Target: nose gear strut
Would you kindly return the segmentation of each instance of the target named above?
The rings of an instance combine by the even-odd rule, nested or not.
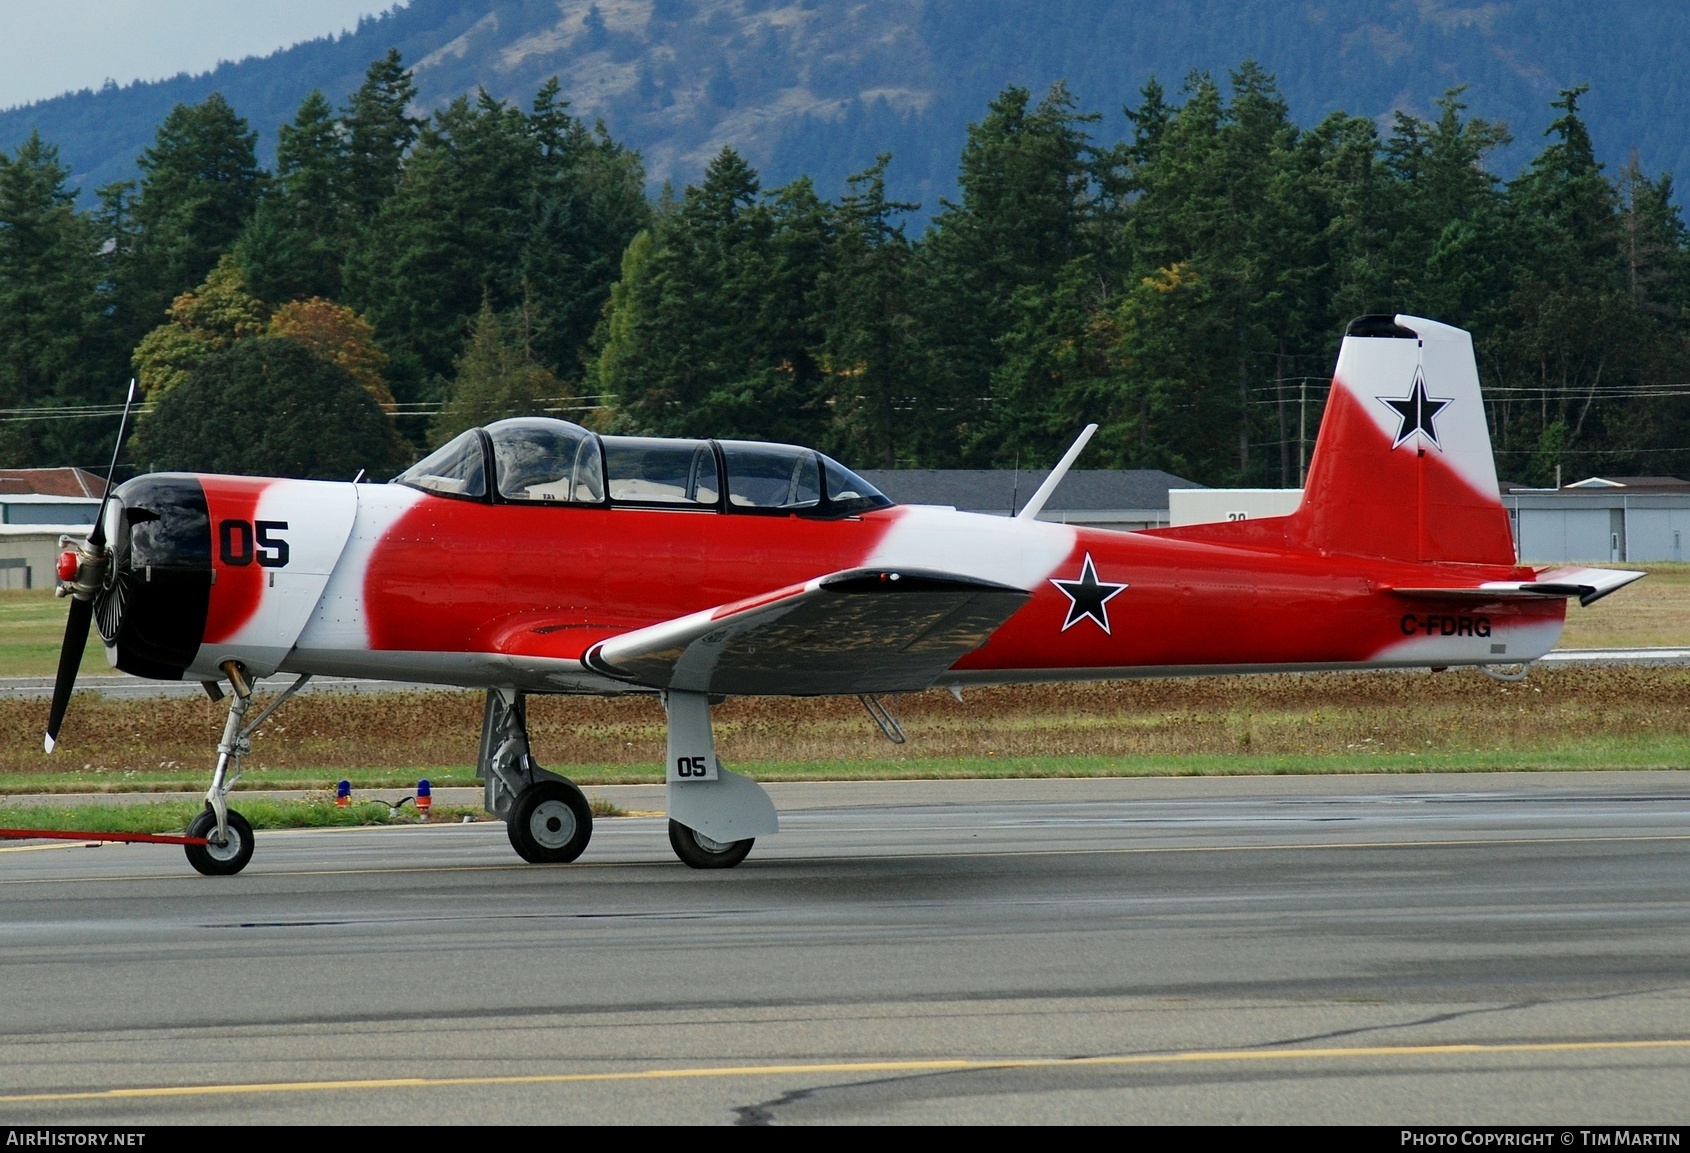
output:
[[[311,674],[303,674],[249,723],[242,725],[254,691],[239,661],[229,660],[219,666],[229,681],[233,692],[212,781],[205,796],[206,814],[214,818],[214,824],[201,816],[193,824],[209,826],[203,831],[207,846],[187,845],[187,857],[195,869],[207,875],[229,875],[244,868],[251,855],[252,835],[250,825],[226,803],[228,795],[240,778],[240,759],[251,750],[251,734],[311,679]]]

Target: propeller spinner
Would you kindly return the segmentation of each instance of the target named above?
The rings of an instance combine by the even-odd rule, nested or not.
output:
[[[61,555],[58,562],[58,595],[72,597],[56,676],[44,744],[47,754],[53,751],[66,713],[93,618],[95,597],[103,586],[112,557],[106,538],[105,513],[111,497],[116,464],[136,396],[136,381],[131,379],[99,511],[87,539]]]

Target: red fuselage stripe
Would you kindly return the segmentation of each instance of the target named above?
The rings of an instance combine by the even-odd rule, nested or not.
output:
[[[219,476],[202,478],[210,521],[213,577],[203,642],[217,644],[235,635],[253,617],[262,599],[266,570],[256,563],[256,548],[251,529],[260,498],[272,482],[268,479]]]
[[[743,607],[785,595],[820,574],[862,566],[905,510],[893,509],[839,522],[628,508],[493,506],[427,496],[404,514],[375,549],[363,584],[371,647],[380,650],[513,654],[578,659],[592,644],[617,634],[722,605]],[[1395,645],[1429,637],[1503,637],[1511,626],[1560,622],[1566,607],[1559,601],[1494,604],[1407,602],[1386,592],[1387,587],[1520,578],[1516,565],[1429,565],[1410,561],[1324,555],[1310,549],[1251,550],[1128,533],[1078,529],[1070,555],[1032,589],[1032,599],[957,668],[970,671],[1238,665],[1255,666],[1366,662]],[[1109,632],[1095,615],[1073,620],[1074,602],[1053,581],[1078,583],[1088,554],[1098,582],[1127,586],[1102,605]],[[1019,526],[1005,520],[978,530],[1002,535],[1002,549],[1015,549]],[[937,554],[929,567],[946,567]]]

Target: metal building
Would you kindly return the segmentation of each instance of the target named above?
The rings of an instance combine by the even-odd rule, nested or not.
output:
[[[1683,561],[1690,558],[1690,482],[1672,477],[1594,477],[1557,489],[1539,489],[1503,482],[1499,485],[1520,560],[1527,563],[1592,562],[1598,563]],[[1175,493],[1171,499],[1173,525],[1285,515],[1297,508],[1302,490],[1211,489],[1198,492]]]
[[[1162,470],[1072,470],[1066,475],[1039,515],[1038,520],[1125,530],[1169,525],[1170,491],[1205,487]],[[1008,516],[1024,505],[1047,476],[1049,471],[908,469],[904,470],[858,470],[859,474],[897,503],[936,505],[992,515]]]
[[[1527,562],[1553,561],[1638,562],[1683,561],[1690,541],[1690,482],[1671,477],[1593,477],[1559,489],[1544,490],[1504,484],[1502,500],[1508,509],[1520,559]]]

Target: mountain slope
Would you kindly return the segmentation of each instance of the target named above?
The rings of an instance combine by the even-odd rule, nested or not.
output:
[[[170,106],[221,91],[273,147],[275,130],[314,86],[338,101],[356,86],[367,63],[395,45],[413,65],[424,110],[481,85],[498,97],[527,101],[544,78],[557,74],[576,112],[604,118],[613,133],[642,150],[652,179],[694,180],[714,152],[731,143],[776,184],[808,171],[827,194],[884,150],[896,153],[889,191],[933,210],[950,189],[965,126],[1005,84],[1040,88],[1065,79],[1083,107],[1105,113],[1098,135],[1111,140],[1126,131],[1120,110],[1153,72],[1172,90],[1192,68],[1222,73],[1251,57],[1276,75],[1297,119],[1307,126],[1334,109],[1384,118],[1395,108],[1426,115],[1444,89],[1464,83],[1473,113],[1509,122],[1518,140],[1499,160],[1505,171],[1535,153],[1557,89],[1589,81],[1593,90],[1581,104],[1605,161],[1614,168],[1636,147],[1645,169],[1690,176],[1690,136],[1678,114],[1690,92],[1681,62],[1690,43],[1690,7],[1624,0],[1595,5],[1564,0],[1360,0],[1345,4],[1271,0],[1050,0],[1034,5],[996,0],[860,0],[414,0],[337,38],[317,40],[197,76],[76,93],[0,113],[0,148],[11,149],[35,127],[60,148],[85,190],[134,173],[134,160]]]

